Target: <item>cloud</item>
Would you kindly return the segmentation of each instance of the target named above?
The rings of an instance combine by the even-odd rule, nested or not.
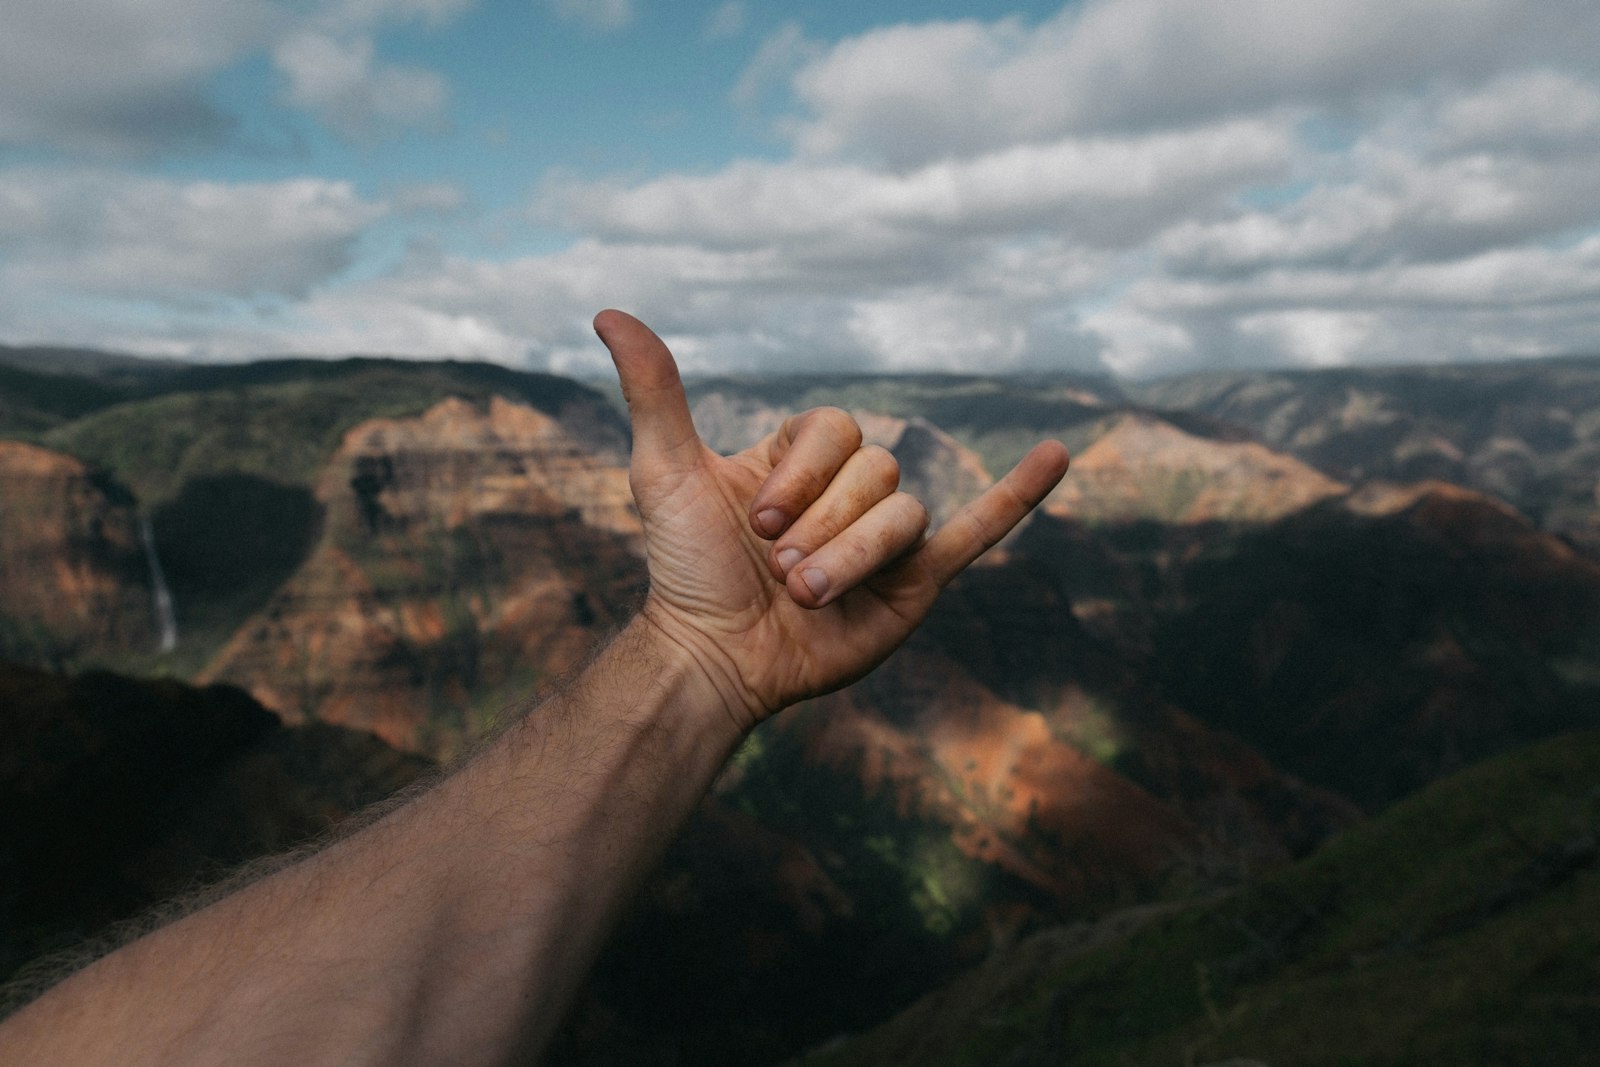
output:
[[[102,172],[16,170],[0,173],[0,274],[8,287],[44,292],[183,303],[261,296],[301,298],[349,265],[354,245],[364,231],[388,212],[387,206],[362,200],[347,183],[305,179],[265,183],[180,182]]]
[[[578,23],[596,31],[611,32],[622,29],[631,24],[635,16],[632,0],[546,0],[557,16],[566,21]]]
[[[1508,150],[1538,156],[1560,155],[1571,151],[1600,149],[1600,85],[1546,69],[1510,73],[1475,91],[1451,97],[1438,107],[1431,138],[1433,149],[1451,152]]]
[[[1584,0],[1542,0],[1537,17],[1519,0],[1312,0],[1288,5],[1274,0],[1240,0],[1222,6],[1201,0],[1091,0],[1032,27],[1020,20],[934,22],[890,26],[839,42],[805,65],[794,82],[800,113],[788,125],[797,149],[815,157],[844,155],[904,167],[947,155],[989,151],[1000,145],[1090,130],[1120,130],[1188,124],[1265,108],[1347,106],[1440,83],[1477,84],[1530,61],[1567,63],[1591,71],[1600,60],[1600,9]]]
[[[527,269],[527,277],[602,278],[611,288],[592,290],[598,303],[624,302],[656,318],[688,344],[688,366],[757,368],[767,359],[803,358],[805,367],[935,368],[1056,366],[1097,367],[1095,342],[1079,326],[1071,304],[1092,297],[1119,269],[1118,262],[1169,226],[1207,208],[1220,214],[1240,191],[1282,174],[1294,145],[1288,123],[1254,120],[1183,131],[1027,145],[897,173],[848,164],[741,162],[707,176],[672,176],[636,184],[551,180],[540,193],[536,215],[587,235],[570,255]],[[476,277],[467,290],[481,296],[499,291],[493,277]],[[413,300],[429,304],[440,293],[412,293]]]
[[[1428,262],[1393,261],[1362,267],[1295,265],[1265,269],[1238,277],[1146,275],[1113,308],[1084,324],[1107,338],[1106,362],[1122,374],[1146,375],[1221,366],[1412,363],[1592,352],[1600,317],[1600,233],[1561,246],[1531,245],[1504,247]]]
[[[601,237],[629,240],[690,241],[710,247],[786,246],[794,250],[852,247],[865,256],[975,235],[995,237],[1044,231],[1067,233],[1086,243],[1125,245],[1212,200],[1283,172],[1292,144],[1284,123],[1247,121],[1173,133],[1022,145],[974,158],[933,163],[903,174],[844,164],[740,162],[710,176],[673,176],[635,185],[550,183],[541,194],[538,214]]]
[[[4,32],[0,32],[0,144],[55,144],[79,152],[108,156],[146,153],[169,145],[218,141],[231,125],[203,96],[204,81],[269,35],[283,14],[266,0],[153,0],[136,6],[111,0],[85,0],[68,4],[48,0],[11,0],[6,7]]]
[[[730,91],[729,98],[737,107],[748,112],[755,112],[774,90],[784,89],[802,67],[820,53],[822,47],[808,38],[798,22],[789,21],[764,39]]]
[[[471,6],[476,0],[330,0],[320,5],[310,7],[314,21],[330,29],[356,30],[386,23],[418,21],[428,25],[441,25]]]
[[[351,141],[368,141],[405,127],[442,128],[449,93],[443,78],[428,70],[375,62],[373,41],[365,36],[343,41],[317,33],[304,33],[286,39],[273,50],[274,63],[287,79],[285,99],[292,105],[314,113],[330,128]]]
[[[1547,239],[1600,223],[1600,211],[1590,195],[1600,163],[1600,148],[1586,155],[1557,163],[1475,153],[1430,161],[1390,149],[1355,154],[1367,164],[1357,180],[1320,186],[1292,204],[1268,211],[1245,211],[1219,222],[1186,221],[1165,233],[1158,244],[1168,268],[1182,274],[1233,273],[1293,265],[1367,267],[1398,261],[1450,259],[1499,247]]]
[[[0,172],[0,315],[14,334],[31,323],[78,341],[98,314],[102,337],[150,351],[182,346],[224,357],[274,351],[473,356],[586,373],[609,369],[588,325],[601,306],[626,306],[660,328],[689,370],[1110,368],[1138,376],[1208,368],[1487,358],[1592,349],[1600,330],[1600,199],[1600,8],[1573,0],[1339,0],[1303,1],[1087,0],[1039,22],[1018,17],[908,23],[823,42],[792,22],[757,43],[730,100],[767,121],[789,151],[701,170],[615,177],[547,174],[531,203],[540,241],[563,229],[571,244],[539,255],[471,255],[470,238],[414,242],[395,260],[345,269],[362,249],[394,249],[430,224],[418,212],[453,212],[468,234],[474,206],[449,186],[403,188],[378,201],[321,178],[240,186],[48,171]],[[171,69],[199,69],[230,49],[270,48],[295,102],[353,137],[443,117],[447,87],[381,57],[374,28],[396,20],[442,21],[466,0],[341,0],[249,32],[264,45],[230,45]],[[627,24],[633,8],[572,4],[565,13],[601,30]],[[483,230],[511,226],[493,204]]]
[[[212,78],[248,57],[269,53],[287,81],[286,100],[315,113],[341,134],[365,138],[404,125],[436,126],[448,95],[442,78],[432,72],[384,63],[376,58],[372,35],[379,28],[401,22],[441,23],[467,6],[472,0],[153,0],[133,4],[120,0],[8,0],[0,44],[0,145],[43,147],[94,157],[136,157],[227,140],[234,122],[206,96]]]

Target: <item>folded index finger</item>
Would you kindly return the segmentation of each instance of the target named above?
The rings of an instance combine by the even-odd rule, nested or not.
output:
[[[1045,441],[1038,444],[1003,478],[959,511],[934,534],[920,552],[925,566],[942,588],[987,550],[995,545],[1047,496],[1065,474],[1069,464],[1069,454],[1059,441]]]

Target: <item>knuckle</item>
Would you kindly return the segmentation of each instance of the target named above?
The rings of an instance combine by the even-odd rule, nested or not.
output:
[[[860,428],[855,419],[847,412],[837,407],[819,407],[812,410],[805,415],[806,421],[853,451],[860,446],[862,435]]]
[[[899,485],[901,471],[899,464],[891,452],[879,445],[869,444],[861,447],[857,453],[859,460],[876,484],[885,485],[891,492]]]

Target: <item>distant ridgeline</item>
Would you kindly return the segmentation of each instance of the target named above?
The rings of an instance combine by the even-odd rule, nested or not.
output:
[[[1044,435],[1068,442],[1075,467],[1036,518],[949,588],[922,632],[867,680],[787,712],[752,735],[646,890],[553,1054],[554,1063],[766,1063],[878,1022],[985,958],[1046,960],[1036,945],[1121,945],[1134,928],[1178,930],[1138,960],[1166,974],[1161,1010],[1116,1033],[1089,1030],[1063,1006],[1092,986],[1104,1019],[1149,1001],[1134,987],[1069,967],[1044,1001],[1003,1001],[1006,1042],[1036,1051],[1057,1038],[1141,1062],[1283,1051],[1298,1039],[1336,1050],[1316,1003],[1393,997],[1390,963],[1337,971],[1341,993],[1274,968],[1330,960],[1354,917],[1301,884],[1376,839],[1417,864],[1383,893],[1406,894],[1448,844],[1392,817],[1323,843],[1436,781],[1526,744],[1600,723],[1600,360],[1466,367],[1213,376],[1134,385],[1093,378],[880,377],[691,382],[694,417],[711,446],[730,452],[757,440],[797,407],[840,404],[901,461],[902,483],[943,520]],[[16,882],[4,968],[140,909],[183,880],[294,839],[402,782],[500,722],[622,620],[643,595],[640,527],[626,486],[627,423],[605,395],[565,379],[476,364],[360,359],[196,367],[66,350],[0,349],[0,643],[1,789],[20,799],[0,837],[0,865]],[[1500,985],[1466,985],[1448,1017],[1470,1032],[1498,1012],[1559,1012],[1593,994],[1592,943],[1575,937],[1571,956],[1547,943],[1541,1007],[1499,1007]],[[1540,892],[1590,892],[1583,843],[1523,827],[1528,864],[1567,864]],[[103,836],[66,815],[112,803],[152,851],[97,861]],[[1420,911],[1381,929],[1402,938],[1491,938],[1488,918]],[[82,738],[120,729],[148,739],[41,762],[55,723]],[[1235,913],[1193,901],[1234,901],[1271,960],[1215,939]],[[953,1062],[987,1062],[962,1041],[963,1007],[938,1032]],[[949,994],[971,1004],[1013,979],[990,969]],[[1361,928],[1349,951],[1386,961],[1380,933]],[[1392,965],[1421,982],[1429,958],[1406,955]],[[1108,914],[1110,926],[1031,935]],[[278,797],[255,822],[242,796]],[[1365,901],[1339,874],[1326,893]],[[1529,779],[1495,778],[1507,798]]]

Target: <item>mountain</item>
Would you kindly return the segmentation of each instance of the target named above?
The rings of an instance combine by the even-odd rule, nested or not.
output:
[[[1189,433],[1167,421],[1140,413],[1122,414],[1089,448],[1073,458],[1072,475],[1053,492],[1046,505],[1050,512],[1093,524],[1128,523],[1142,520],[1179,525],[1208,522],[1261,523],[1274,521],[1326,498],[1343,494],[1348,488],[1295,459],[1251,441],[1222,441]]]
[[[88,657],[109,657],[130,649],[154,651],[158,640],[149,569],[133,498],[125,488],[75,458],[24,442],[0,440],[0,657],[15,657],[48,664]]]
[[[1595,724],[1600,713],[1600,566],[1499,502],[1457,487],[1433,483],[1409,488],[1375,487],[1305,509],[1274,524],[1169,546],[1162,601],[1141,673],[1203,722],[1247,740],[1281,768],[1377,811],[1436,777],[1528,740]]]
[[[130,384],[144,378],[153,378],[188,366],[180,361],[141,357],[101,350],[62,346],[28,345],[20,346],[0,345],[0,366],[16,368],[62,378],[92,379],[107,383]]]
[[[1129,390],[1142,404],[1206,416],[1246,430],[1269,446],[1295,455],[1342,480],[1446,481],[1505,499],[1544,528],[1569,538],[1594,555],[1600,545],[1600,358],[1576,358],[1451,366],[1212,374],[1149,383]]]
[[[1223,894],[1118,912],[1037,934],[919,1002],[879,1028],[800,1058],[809,1067],[885,1064],[1057,1063],[1068,1049],[1073,1064],[1261,1063],[1402,1065],[1444,1063],[1593,1064],[1597,1060],[1594,957],[1600,949],[1600,809],[1593,783],[1600,770],[1600,734],[1592,731],[1552,739],[1441,780],[1369,823],[1354,827],[1305,860]]]
[[[241,684],[290,722],[326,721],[372,729],[392,743],[445,755],[490,725],[498,713],[575,665],[604,631],[620,623],[643,593],[642,534],[623,468],[592,453],[558,420],[529,406],[495,397],[482,410],[462,399],[444,400],[416,418],[371,420],[351,428],[318,481],[315,496],[322,517],[320,537],[308,558],[220,652],[201,677]]]
[[[1206,393],[1179,411],[1175,394],[1099,380],[929,377],[691,383],[695,418],[716,449],[744,448],[803,406],[837,403],[901,461],[902,481],[942,522],[1042,433],[1065,437],[1078,451],[1072,474],[1037,516],[949,588],[916,638],[861,684],[789,711],[756,731],[673,848],[599,969],[552,1063],[768,1063],[844,1030],[862,1031],[941,982],[1053,925],[1254,884],[1432,781],[1536,738],[1595,724],[1600,694],[1600,579],[1572,534],[1469,485],[1374,478],[1395,442],[1312,419],[1293,448],[1249,427],[1239,409]],[[626,491],[626,422],[599,394],[570,381],[464,364],[355,360],[168,369],[99,406],[53,410],[29,443],[6,443],[22,508],[0,509],[0,598],[16,658],[78,670],[99,663],[233,685],[210,691],[288,724],[285,736],[379,736],[411,752],[449,758],[574,664],[643,594],[639,528]],[[177,650],[159,652],[152,609],[156,570],[138,538],[143,513],[175,607]],[[1588,479],[1585,416],[1573,415],[1570,445],[1541,452],[1554,486]],[[1459,390],[1503,436],[1531,430],[1476,386]],[[1369,459],[1340,465],[1307,451],[1319,427]],[[67,612],[78,587],[97,592],[114,610]],[[254,796],[265,811],[301,788],[288,778]],[[150,702],[199,700],[163,681]],[[119,610],[144,629],[114,629]],[[125,877],[88,865],[88,879]]]
[[[33,436],[69,420],[121,401],[128,395],[126,390],[88,378],[34,371],[0,362],[0,433],[16,436]]]
[[[562,420],[569,433],[597,454],[619,463],[626,450],[626,425],[600,395],[572,381],[487,365],[354,359],[341,361],[287,360],[232,366],[183,367],[163,372],[146,392],[52,427],[39,442],[82,459],[90,469],[105,472],[132,492],[151,519],[158,555],[171,585],[179,639],[175,653],[147,658],[147,665],[194,677],[309,556],[324,518],[313,490],[349,429],[370,418],[412,418],[452,395],[481,406],[500,395]]]
[[[562,419],[590,447],[620,456],[626,446],[626,426],[602,396],[571,380],[484,364],[363,358],[342,360],[278,360],[236,365],[183,366],[161,374],[143,394],[56,427],[42,442],[110,470],[152,508],[170,501],[188,480],[208,476],[247,474],[309,488],[349,428],[367,419],[416,416],[450,395],[481,404],[498,395]]]

